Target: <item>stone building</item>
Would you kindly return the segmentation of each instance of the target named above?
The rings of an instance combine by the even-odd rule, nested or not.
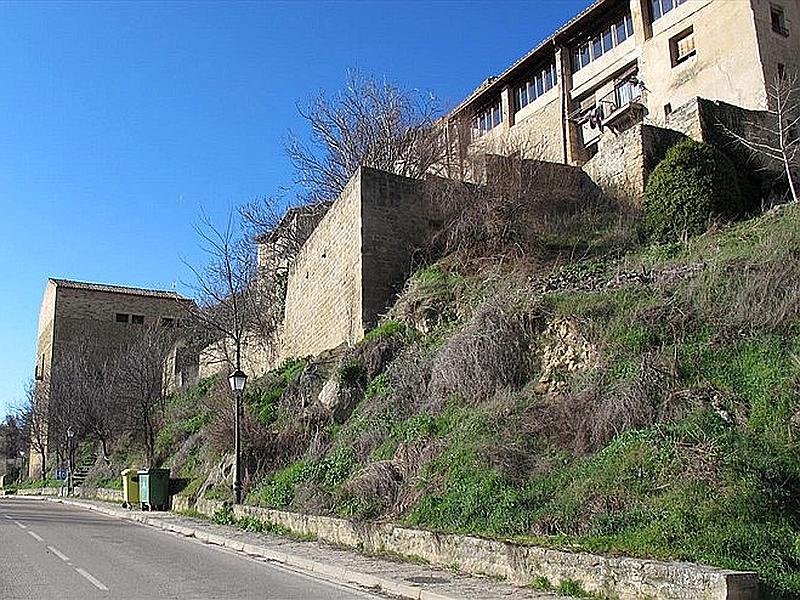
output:
[[[495,155],[517,154],[541,163],[537,183],[557,202],[567,197],[602,192],[624,203],[640,203],[648,176],[670,146],[684,136],[720,144],[719,123],[745,134],[748,120],[764,119],[769,81],[800,69],[800,0],[597,0],[498,76],[488,79],[439,123],[451,151],[434,173],[438,176],[481,183],[489,180]],[[339,198],[324,210],[291,210],[275,232],[261,239],[259,257],[263,266],[285,257],[281,244],[301,233],[299,249],[279,265],[286,278],[284,322],[273,339],[249,346],[244,363],[253,375],[272,368],[288,357],[314,354],[360,339],[388,306],[412,269],[414,252],[439,224],[437,216],[414,180],[364,167],[355,174]],[[200,368],[204,375],[220,369],[209,362]]]
[[[696,108],[701,99],[754,111],[765,110],[767,86],[776,76],[798,72],[800,65],[800,0],[598,0],[498,76],[489,78],[447,117],[447,134],[455,151],[445,169],[452,177],[464,175],[463,159],[468,151],[507,153],[516,149],[540,159],[584,167],[603,188],[603,179],[615,181],[618,167],[607,168],[606,163],[623,154],[628,175],[641,185],[645,156],[653,153],[648,142],[657,143],[658,129],[675,130],[700,139],[712,117]],[[635,185],[627,193],[631,198],[642,192]],[[656,129],[642,130],[645,125]]]
[[[46,284],[39,315],[35,378],[37,386],[37,398],[49,398],[49,390],[40,386],[50,386],[52,367],[73,348],[89,341],[100,359],[104,353],[116,350],[136,331],[151,325],[174,327],[179,325],[187,304],[192,301],[170,291],[153,290],[50,278]],[[170,367],[165,375],[168,386],[179,386],[195,380],[197,376],[197,361],[178,344],[170,358]],[[28,472],[34,475],[39,467],[38,454],[31,452]],[[50,398],[50,402],[56,402],[58,398]]]

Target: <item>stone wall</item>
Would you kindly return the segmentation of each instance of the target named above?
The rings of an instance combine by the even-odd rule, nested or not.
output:
[[[116,347],[142,326],[130,323],[117,323],[115,317],[117,313],[144,316],[144,327],[160,322],[162,318],[182,319],[184,310],[175,298],[168,298],[80,289],[65,287],[59,285],[57,289],[55,313],[55,331],[54,342],[56,354],[71,344],[80,343],[89,336],[101,346]]]
[[[627,206],[640,207],[647,179],[649,175],[671,146],[685,136],[678,132],[649,125],[638,124],[618,134],[607,132],[600,141],[598,152],[582,168],[604,193]]]
[[[360,168],[301,249],[289,270],[283,331],[280,341],[279,358],[317,354],[345,343],[353,343],[361,338],[366,330],[375,325],[379,315],[386,310],[412,270],[414,249],[423,244],[432,229],[438,225],[434,214],[419,192],[416,181],[375,169]]]
[[[355,174],[339,197],[300,250],[289,270],[283,335],[279,354],[283,357],[316,354],[323,350],[337,346],[343,342],[354,342],[363,335],[361,289],[362,256],[361,225],[361,202],[362,172]]]
[[[759,45],[759,53],[764,71],[764,77],[767,82],[772,82],[778,74],[778,65],[783,63],[785,73],[800,75],[800,37],[797,32],[800,25],[800,3],[793,1],[750,0],[754,16]],[[772,30],[771,9],[772,3],[783,8],[788,35],[782,35]]]
[[[279,511],[244,505],[234,505],[233,510],[237,517],[251,517],[281,526],[294,533],[341,546],[355,548],[369,554],[393,554],[422,560],[435,567],[457,570],[467,574],[491,576],[518,585],[531,585],[537,577],[545,577],[552,585],[567,580],[579,581],[586,591],[626,600],[751,600],[758,599],[758,579],[755,573],[730,571],[681,562],[669,562],[569,552],[463,535],[441,533],[403,527],[388,523],[354,522],[343,519]],[[225,506],[222,501],[198,500],[193,508],[202,514],[210,516]],[[175,497],[172,510],[190,510],[193,504]]]
[[[426,244],[433,230],[440,225],[437,213],[423,198],[420,192],[420,182],[379,170],[362,168],[362,220],[361,225],[362,247],[361,251],[362,271],[362,310],[361,317],[364,330],[375,327],[379,316],[385,312],[403,286],[408,276],[416,266],[414,262],[415,251]]]
[[[735,139],[735,135],[741,136],[751,141],[777,146],[777,139],[768,135],[765,131],[775,128],[773,117],[765,111],[749,110],[723,102],[697,99],[698,120],[702,129],[702,138],[723,151],[733,162],[738,172],[744,177],[742,183],[750,188],[744,190],[746,195],[766,199],[772,195],[780,195],[786,188],[784,167],[780,161],[769,159],[762,155],[755,155]]]

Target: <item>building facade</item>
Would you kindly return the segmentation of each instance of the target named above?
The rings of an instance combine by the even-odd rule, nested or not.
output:
[[[50,278],[46,284],[39,315],[36,365],[34,374],[37,390],[37,403],[45,398],[50,402],[57,402],[57,398],[50,398],[51,377],[54,365],[67,356],[71,349],[90,343],[99,360],[118,349],[137,331],[149,326],[177,327],[186,312],[186,307],[191,301],[171,291],[153,290],[103,284],[90,283]],[[165,378],[168,386],[176,387],[195,380],[197,376],[197,360],[179,344],[172,353]],[[29,474],[36,475],[40,467],[38,454],[32,451],[29,462]]]
[[[601,150],[604,136],[613,136],[637,123],[669,128],[672,112],[698,98],[721,102],[756,111],[766,109],[766,87],[778,74],[797,73],[800,63],[800,0],[598,0],[497,77],[490,77],[448,116],[448,129],[451,145],[476,151],[506,153],[519,148],[541,159],[581,166]],[[458,176],[460,154],[456,153],[448,167],[454,176]]]

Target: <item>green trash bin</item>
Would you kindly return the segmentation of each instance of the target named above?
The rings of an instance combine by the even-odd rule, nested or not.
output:
[[[123,488],[123,507],[130,509],[140,502],[139,495],[139,483],[138,470],[129,468],[121,472]]]
[[[138,471],[139,483],[139,495],[142,510],[167,510],[169,503],[169,469],[150,469]]]

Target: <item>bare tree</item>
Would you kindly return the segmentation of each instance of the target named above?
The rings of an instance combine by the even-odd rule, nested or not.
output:
[[[444,140],[434,123],[440,112],[437,101],[432,95],[402,88],[397,84],[350,70],[347,76],[345,88],[331,97],[321,93],[311,100],[306,108],[300,108],[300,115],[309,122],[311,130],[310,142],[305,143],[291,133],[285,149],[297,172],[297,183],[305,188],[308,202],[313,203],[335,200],[358,168],[362,166],[372,167],[413,178],[421,177],[443,158],[445,149]]]
[[[176,329],[154,324],[131,336],[117,358],[114,366],[116,395],[124,400],[129,423],[134,432],[140,435],[146,451],[149,466],[155,466],[155,441],[158,428],[163,418],[167,393],[167,381],[166,372],[170,356],[174,350],[177,337]]]
[[[289,202],[283,194],[275,196],[265,196],[247,203],[238,209],[247,235],[269,253],[274,261],[287,266],[294,258],[318,223],[327,212],[331,203],[304,204],[300,202]],[[269,268],[269,260],[261,259],[258,264],[260,269]],[[275,265],[275,270],[280,270],[280,265]]]
[[[20,453],[24,455],[25,448],[24,424],[18,416],[13,414],[8,414],[3,422],[0,422],[0,461],[4,462],[3,466],[7,467],[7,472],[8,480],[19,480]]]
[[[22,425],[23,434],[27,447],[38,455],[40,462],[40,478],[44,481],[47,471],[48,437],[48,407],[49,401],[47,392],[48,388],[46,380],[38,383],[31,382],[26,386],[24,403],[17,411],[17,417]]]
[[[723,131],[740,143],[756,158],[763,158],[780,165],[788,184],[793,203],[798,201],[797,179],[798,157],[800,157],[800,133],[797,128],[800,124],[800,87],[797,74],[787,74],[783,73],[778,75],[768,84],[766,93],[768,106],[765,120],[748,120],[741,129],[745,134],[723,125]]]
[[[245,344],[255,338],[268,339],[277,326],[274,317],[264,310],[265,291],[259,280],[257,251],[253,240],[241,232],[241,228],[237,227],[234,215],[230,214],[224,228],[219,228],[206,216],[195,229],[201,241],[201,246],[208,260],[204,267],[189,266],[196,280],[190,284],[196,303],[186,306],[195,326],[201,330],[209,342],[215,342],[221,354],[220,360],[237,369],[241,367],[242,351]]]

